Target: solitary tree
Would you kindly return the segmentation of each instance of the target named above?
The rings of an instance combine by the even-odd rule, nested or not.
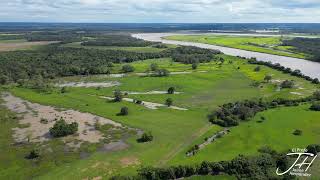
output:
[[[255,72],[259,72],[261,69],[260,65],[259,67],[258,65],[254,70]]]
[[[171,87],[167,90],[168,94],[174,94],[175,90],[175,88],[173,87]]]
[[[119,113],[117,114],[120,116],[125,116],[129,114],[129,111],[127,107],[122,107]]]
[[[62,94],[67,92],[67,88],[65,87],[66,86],[62,87],[60,91]]]
[[[133,72],[135,70],[134,67],[128,64],[122,66],[122,71],[126,73]]]
[[[198,66],[197,63],[193,63],[192,66],[193,71],[194,70],[197,69]]]
[[[169,107],[173,104],[173,100],[171,98],[167,98],[169,99],[166,99],[165,104]]]
[[[158,68],[158,64],[154,63],[153,62],[150,66],[150,70],[153,71],[154,71],[158,70],[159,66]]]
[[[122,92],[120,90],[116,90],[114,93],[114,101],[117,102],[121,102],[123,97]]]
[[[266,75],[264,78],[264,79],[266,82],[270,82],[272,78],[272,76],[270,75]]]

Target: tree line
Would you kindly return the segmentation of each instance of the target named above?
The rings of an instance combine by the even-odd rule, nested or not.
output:
[[[161,180],[176,179],[190,177],[195,175],[202,176],[211,175],[213,176],[223,174],[234,176],[238,179],[291,179],[295,178],[288,174],[281,176],[276,176],[274,172],[277,166],[282,173],[291,166],[291,159],[283,153],[279,153],[267,146],[266,147],[262,147],[258,150],[260,154],[256,156],[245,156],[241,155],[229,161],[212,162],[204,161],[199,164],[184,165],[165,167],[143,167],[138,170],[138,175],[134,176],[122,176],[118,175],[111,178],[113,180]],[[312,144],[307,147],[308,152],[316,154],[316,153],[320,152],[320,145]]]
[[[211,123],[219,125],[225,127],[237,126],[241,121],[245,121],[250,119],[254,117],[257,113],[273,108],[284,106],[297,106],[301,103],[306,102],[312,102],[320,100],[320,91],[316,91],[313,95],[305,98],[296,99],[292,100],[279,98],[271,101],[266,101],[259,99],[258,101],[252,100],[239,101],[234,103],[228,103],[221,106],[216,110],[207,115],[208,119]]]
[[[282,45],[285,46],[293,46],[295,50],[301,53],[307,54],[311,60],[315,61],[320,62],[320,38],[292,38],[294,39],[282,40]]]
[[[193,64],[209,62],[213,60],[214,59],[214,55],[221,54],[221,52],[217,50],[212,50],[189,46],[181,46],[183,47],[178,47],[174,49],[171,50],[171,53],[173,61],[178,62],[180,62],[186,64]]]
[[[155,43],[146,41],[132,37],[128,35],[106,35],[101,38],[93,40],[86,41],[82,43],[81,44],[81,45],[86,46],[113,46],[132,47],[144,47],[152,45],[156,44]]]

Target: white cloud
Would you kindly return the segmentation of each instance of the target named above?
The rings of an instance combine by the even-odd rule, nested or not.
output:
[[[320,0],[288,0],[284,1],[278,0],[138,0],[54,0],[12,0],[8,2],[7,0],[0,0],[0,10],[1,14],[6,14],[6,16],[0,16],[0,21],[35,21],[48,22],[52,21],[59,22],[281,22],[320,22]]]

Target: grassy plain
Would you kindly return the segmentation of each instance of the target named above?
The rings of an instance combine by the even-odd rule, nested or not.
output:
[[[76,161],[66,161],[56,166],[38,165],[47,169],[35,169],[34,172],[39,179],[78,179],[100,177],[108,177],[119,173],[124,174],[134,174],[136,169],[142,166],[164,166],[174,164],[196,163],[206,160],[214,161],[231,159],[239,154],[255,155],[259,147],[269,145],[282,152],[290,147],[303,146],[317,142],[320,137],[319,124],[317,118],[320,114],[308,111],[308,105],[291,108],[285,108],[275,109],[261,113],[249,122],[244,122],[239,126],[231,129],[231,133],[206,147],[195,156],[190,158],[185,157],[184,153],[195,143],[200,142],[206,137],[215,132],[221,130],[221,127],[209,124],[206,115],[221,104],[247,99],[254,99],[263,97],[272,99],[277,97],[296,98],[309,96],[318,87],[304,80],[284,74],[266,67],[262,67],[260,72],[254,72],[255,66],[237,58],[223,55],[226,60],[224,64],[213,62],[200,64],[197,70],[192,70],[191,66],[174,62],[169,59],[159,59],[142,61],[131,63],[137,71],[124,77],[115,78],[107,75],[61,78],[60,81],[87,81],[94,82],[117,81],[121,83],[120,87],[104,88],[69,88],[67,93],[61,94],[58,88],[49,94],[39,93],[31,89],[19,88],[11,88],[10,91],[15,95],[30,101],[58,107],[75,109],[84,112],[88,112],[105,117],[129,126],[152,132],[155,138],[152,142],[140,144],[136,142],[136,135],[128,140],[129,148],[118,152],[93,152],[89,157]],[[112,96],[114,90],[146,92],[155,90],[165,91],[172,86],[182,94],[170,95],[166,94],[150,95],[128,95],[130,98],[153,102],[162,103],[169,97],[173,99],[174,105],[190,109],[185,111],[163,108],[152,110],[139,105],[127,102],[113,103],[97,96]],[[165,68],[172,72],[188,71],[188,74],[171,75],[167,77],[140,77],[135,72],[145,72],[152,63],[157,63],[161,68]],[[297,83],[295,88],[278,90],[276,83],[267,83],[263,82],[264,75],[271,74],[274,80],[293,80]],[[122,106],[129,107],[129,116],[116,116]],[[291,134],[296,127],[303,131],[302,137],[296,137]],[[15,166],[15,170],[27,171],[28,166],[21,165]],[[119,73],[121,65],[115,65],[112,73]],[[261,123],[256,122],[262,115],[266,117],[266,121]],[[20,163],[21,155],[11,157]],[[255,80],[262,83],[257,87],[252,85]],[[17,125],[12,124],[5,127],[8,129]],[[10,142],[8,131],[6,139]],[[18,173],[17,178],[22,177]],[[58,160],[63,157],[57,156]]]
[[[196,42],[216,45],[223,46],[240,49],[251,51],[260,52],[270,54],[300,58],[305,58],[308,57],[304,54],[294,51],[293,47],[287,46],[282,46],[281,39],[284,37],[260,37],[246,36],[240,37],[242,36],[216,35],[177,35],[166,37],[166,39],[184,41]]]

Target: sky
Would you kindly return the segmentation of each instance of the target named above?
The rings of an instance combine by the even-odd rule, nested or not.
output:
[[[236,23],[254,23],[264,22],[279,23],[283,22],[294,23],[320,23],[320,0],[0,0],[0,22],[92,22],[115,23],[221,23],[225,22]]]

